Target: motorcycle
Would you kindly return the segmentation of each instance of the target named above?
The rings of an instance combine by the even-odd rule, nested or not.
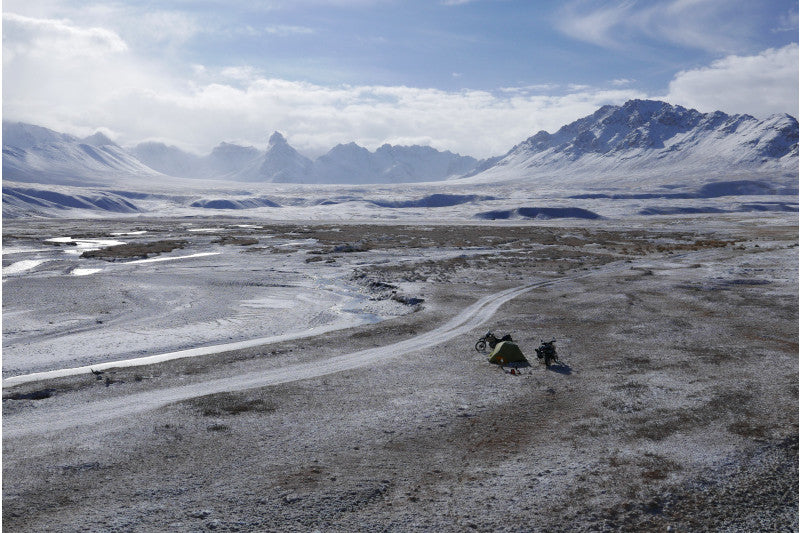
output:
[[[535,349],[538,359],[543,360],[544,364],[548,367],[553,363],[560,363],[554,346],[556,339],[554,338],[550,341],[544,341],[543,339],[540,347]]]
[[[508,341],[514,342],[510,334],[505,335],[501,338],[496,337],[491,331],[489,331],[475,343],[475,349],[480,353],[487,353],[487,345],[489,350],[493,350],[498,343]]]

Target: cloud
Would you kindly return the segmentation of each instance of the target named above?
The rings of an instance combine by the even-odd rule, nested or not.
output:
[[[3,118],[30,116],[38,117],[51,126],[94,131],[98,126],[106,126],[114,130],[125,131],[120,125],[97,119],[104,116],[106,103],[121,92],[132,90],[169,90],[170,76],[155,65],[145,65],[133,55],[127,43],[116,33],[105,28],[76,26],[68,20],[38,19],[5,12],[3,18]]]
[[[127,29],[135,32],[139,38],[146,39],[152,43],[182,44],[201,32],[201,28],[198,22],[191,16],[185,13],[165,11],[149,11],[135,16],[138,22]]]
[[[595,90],[584,86],[559,96],[525,92],[451,91],[401,86],[361,85],[323,85],[273,78],[246,64],[220,68],[193,64],[177,70],[139,58],[116,32],[93,27],[82,27],[68,21],[4,15],[4,84],[3,113],[5,119],[20,120],[75,134],[89,134],[102,127],[116,133],[119,143],[130,144],[155,137],[203,154],[223,140],[265,146],[270,132],[281,130],[297,148],[310,155],[320,155],[338,143],[354,141],[371,149],[396,140],[422,140],[437,148],[482,157],[501,154],[540,129],[553,130],[608,103],[619,103],[644,94],[631,90]]]
[[[505,93],[528,94],[534,92],[538,93],[547,92],[553,93],[558,91],[562,88],[560,84],[538,84],[514,87],[502,87],[498,90]]]
[[[798,33],[798,24],[800,24],[800,15],[796,9],[792,11],[789,11],[782,14],[778,17],[777,25],[771,30],[774,33],[789,32]]]
[[[616,79],[612,79],[610,83],[614,86],[618,87],[625,86],[629,85],[635,82],[635,80],[626,78],[620,78]]]
[[[37,19],[6,13],[4,19],[3,61],[4,65],[3,118],[29,122],[84,136],[102,127],[116,134],[117,141],[125,145],[155,138],[204,154],[222,140],[264,147],[272,130],[283,131],[294,146],[309,156],[320,155],[338,143],[354,141],[373,150],[385,142],[423,142],[436,148],[479,157],[498,155],[540,130],[555,131],[564,124],[592,113],[600,106],[650,96],[620,81],[606,89],[582,85],[538,85],[502,88],[495,91],[466,90],[452,91],[415,87],[375,85],[324,85],[270,77],[249,65],[233,65],[223,68],[194,64],[171,70],[162,62],[146,62],[132,52],[131,45],[116,33],[99,27],[82,27],[66,20]],[[708,66],[678,73],[670,85],[666,100],[707,111],[745,112],[758,115],[779,111],[797,113],[797,44],[751,56],[731,55]]]
[[[794,43],[781,48],[766,50],[756,55],[746,56],[731,55],[714,62],[709,67],[680,71],[670,83],[666,99],[671,102],[695,108],[705,112],[719,110],[729,113],[745,113],[764,118],[771,114],[784,112],[796,116],[798,112],[798,44]]]
[[[269,34],[281,36],[297,35],[314,34],[314,29],[302,26],[282,25],[276,25],[265,28],[265,31]]]
[[[454,92],[407,87],[371,86],[349,86],[329,87],[277,79],[259,79],[241,89],[222,84],[209,84],[190,94],[150,94],[142,93],[130,94],[114,106],[117,110],[148,108],[152,121],[137,132],[143,137],[159,132],[161,137],[180,139],[204,148],[223,139],[236,140],[263,146],[270,130],[282,130],[297,148],[311,155],[323,153],[336,144],[353,141],[372,149],[397,139],[436,139],[430,143],[434,147],[479,157],[486,157],[503,153],[521,140],[542,129],[553,131],[565,123],[591,113],[604,104],[621,103],[631,98],[645,96],[634,91],[587,91],[559,96],[499,96],[483,91],[464,91]]]
[[[93,32],[69,25],[66,32],[75,42],[58,42],[76,53],[56,62],[43,43],[65,29],[46,24],[37,26],[39,31],[11,44],[22,51],[5,65],[6,83],[3,106],[5,118],[25,121],[72,133],[87,134],[102,126],[117,134],[119,142],[130,144],[153,137],[202,153],[224,140],[264,147],[272,130],[284,131],[292,144],[309,155],[322,154],[338,143],[354,141],[373,150],[385,142],[425,142],[437,148],[480,157],[499,155],[541,128],[553,130],[608,103],[619,103],[642,94],[629,90],[603,91],[583,90],[560,96],[551,96],[470,90],[452,91],[401,86],[361,85],[328,86],[266,77],[247,65],[214,70],[197,64],[187,71],[188,81],[131,57],[123,42],[111,34],[102,34],[106,39],[105,54],[84,57]],[[33,55],[34,48],[43,53]]]
[[[556,27],[568,36],[606,48],[621,48],[622,46],[614,34],[619,32],[618,28],[624,24],[633,8],[633,2],[624,2],[609,6],[588,10],[586,2],[572,2],[562,8],[559,18],[556,22]]]
[[[220,70],[220,76],[241,82],[250,82],[262,76],[259,70],[250,66],[229,66]],[[204,66],[202,70],[195,71],[199,74],[206,74],[207,70]]]
[[[78,56],[97,58],[126,51],[129,46],[115,33],[103,28],[81,28],[73,26],[68,21],[62,20],[33,18],[11,13],[3,13],[3,40],[4,62],[21,55],[36,57],[47,55],[59,59]]]
[[[564,6],[558,13],[555,23],[556,28],[570,37],[602,47],[621,50],[638,44],[645,44],[649,41],[666,42],[676,45],[718,53],[735,52],[747,46],[758,26],[769,15],[758,4],[741,0],[672,0],[654,4],[624,0],[601,4],[584,0],[573,0]]]

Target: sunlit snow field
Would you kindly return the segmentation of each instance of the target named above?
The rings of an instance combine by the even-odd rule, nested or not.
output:
[[[244,341],[263,343],[265,339],[307,335],[372,322],[412,311],[407,306],[390,299],[378,300],[350,277],[358,259],[342,256],[324,266],[306,262],[307,252],[318,244],[312,239],[259,237],[259,247],[225,246],[211,242],[221,234],[242,229],[238,225],[194,227],[191,223],[174,225],[168,222],[165,227],[174,226],[168,237],[192,234],[206,241],[188,251],[180,249],[151,258],[112,262],[79,257],[82,252],[124,242],[125,236],[107,232],[108,238],[72,238],[62,235],[41,235],[41,240],[51,246],[8,246],[3,249],[3,291],[4,377],[35,372],[171,353],[179,350]],[[164,227],[158,227],[158,233],[136,232],[134,237],[145,241],[165,238]],[[409,259],[388,254],[372,255],[370,261],[399,262]],[[431,251],[431,258],[459,254],[458,250]],[[56,229],[56,223],[41,225]]]

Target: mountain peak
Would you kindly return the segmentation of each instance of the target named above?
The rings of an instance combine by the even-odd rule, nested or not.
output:
[[[109,145],[114,146],[118,145],[113,141],[106,135],[100,131],[97,131],[96,133],[83,139],[83,142],[86,144],[97,147]]]
[[[553,135],[541,131],[515,147],[499,162],[498,166],[518,165],[524,168],[578,168],[610,170],[629,169],[649,169],[659,165],[690,164],[697,168],[717,168],[721,165],[756,167],[795,153],[797,142],[797,121],[788,115],[778,115],[762,121],[748,115],[728,115],[722,112],[706,113],[656,100],[631,100],[620,106],[603,106],[594,113],[564,126]]]
[[[11,146],[23,149],[28,149],[35,146],[63,142],[73,142],[78,140],[71,135],[57,132],[47,128],[21,122],[13,122],[4,120],[2,124],[3,146]]]
[[[274,131],[270,137],[268,142],[270,147],[278,145],[284,145],[288,143],[283,135],[279,131]]]

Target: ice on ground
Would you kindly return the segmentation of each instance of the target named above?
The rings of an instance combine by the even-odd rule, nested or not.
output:
[[[84,276],[94,274],[102,271],[104,269],[96,268],[76,268],[71,271],[71,275],[76,276]]]
[[[282,299],[265,297],[258,299],[241,301],[243,307],[259,309],[288,309],[296,306],[296,302],[289,299]],[[307,299],[298,296],[297,300],[307,301]]]
[[[47,248],[40,248],[20,246],[5,246],[5,244],[2,248],[2,256],[9,255],[30,253],[45,252],[50,250]]]
[[[29,260],[24,260],[13,263],[11,265],[2,268],[2,272],[3,276],[18,274],[25,271],[30,270],[46,262],[46,259],[33,259]]]
[[[125,264],[128,264],[153,263],[158,262],[174,261],[178,260],[202,257],[211,256],[220,254],[220,252],[204,252],[200,253],[186,255],[173,257],[159,257],[130,261]]]
[[[105,247],[125,244],[126,242],[112,239],[84,239],[69,237],[58,237],[54,238],[46,239],[45,242],[62,243],[75,243],[79,247],[93,246],[94,247]]]
[[[87,239],[68,237],[57,237],[47,239],[43,242],[49,242],[61,244],[75,244],[62,250],[64,254],[72,256],[80,256],[83,252],[95,250],[108,247],[127,244],[123,241],[112,239]]]
[[[352,270],[342,267],[344,261],[357,262],[357,257],[344,257],[334,266],[305,263],[306,253],[316,241],[303,240],[287,254],[274,254],[264,250],[208,244],[187,255],[157,257],[134,261],[103,262],[65,255],[59,246],[49,250],[51,266],[41,266],[33,273],[9,277],[4,287],[4,377],[85,365],[93,365],[215,345],[324,331],[374,322],[411,311],[408,307],[392,300],[372,301],[361,285],[349,279]],[[13,272],[44,263],[45,258],[30,259],[20,265],[10,267]]]

